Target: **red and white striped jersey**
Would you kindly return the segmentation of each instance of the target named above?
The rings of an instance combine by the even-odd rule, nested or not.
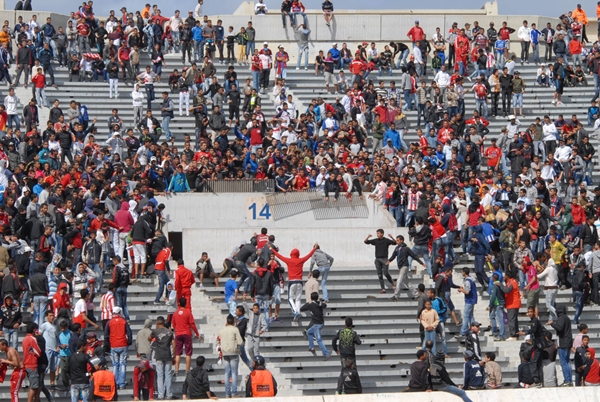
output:
[[[112,292],[108,292],[102,296],[101,303],[100,308],[101,306],[101,320],[111,320],[113,315],[112,311],[115,306],[115,298]]]
[[[414,192],[410,188],[408,191],[408,210],[412,211],[416,211],[417,210],[418,202],[422,193],[420,191]]]

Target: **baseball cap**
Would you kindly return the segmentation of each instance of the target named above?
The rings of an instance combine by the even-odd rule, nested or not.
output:
[[[331,44],[333,45],[331,46],[337,46],[337,43],[335,42]]]
[[[264,42],[263,45],[268,45],[268,42]]]
[[[418,24],[419,22],[419,20],[415,20],[415,24]]]
[[[121,307],[116,306],[114,307],[113,308],[112,313],[115,314],[121,314],[122,310]]]

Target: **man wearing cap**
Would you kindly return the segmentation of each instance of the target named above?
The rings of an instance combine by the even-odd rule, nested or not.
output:
[[[287,78],[287,64],[289,61],[289,57],[288,53],[284,51],[283,45],[278,45],[278,51],[275,56],[276,68],[276,78],[280,78],[284,80]]]
[[[414,28],[413,26],[409,31],[408,30],[407,37],[411,39],[413,46],[413,48],[418,47],[418,43],[423,39],[424,33],[423,29],[419,26],[419,22],[417,19],[415,22]]]
[[[271,372],[265,368],[265,358],[257,354],[253,359],[253,369],[248,377],[246,384],[246,397],[273,397],[277,395],[277,383]]]
[[[110,351],[115,376],[119,389],[124,389],[126,385],[126,370],[128,355],[128,347],[131,346],[133,339],[131,328],[127,322],[122,316],[122,309],[118,306],[113,308],[113,318],[107,324],[104,330],[105,349]]]

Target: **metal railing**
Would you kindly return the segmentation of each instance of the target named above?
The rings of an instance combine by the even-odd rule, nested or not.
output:
[[[366,199],[360,199],[356,193],[349,196],[345,193],[341,193],[336,202],[332,196],[326,202],[324,195],[321,191],[314,189],[301,192],[277,193],[265,195],[268,203],[274,220],[279,220],[310,211],[312,211],[315,220],[339,219],[368,218],[369,214]]]
[[[203,192],[222,193],[270,193],[274,191],[275,187],[275,180],[271,179],[263,180],[245,180],[207,180],[204,185]]]

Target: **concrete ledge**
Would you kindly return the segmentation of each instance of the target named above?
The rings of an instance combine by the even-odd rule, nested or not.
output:
[[[526,389],[511,389],[476,391],[467,391],[469,398],[474,402],[523,402],[542,401],[549,402],[565,400],[573,400],[591,402],[600,402],[600,393],[598,387],[572,387],[558,388]],[[423,392],[400,395],[396,393],[367,394],[357,395],[306,396],[302,397],[285,397],[263,398],[258,400],[274,402],[378,402],[382,400],[397,401],[404,396],[412,402],[418,402],[459,401],[459,397],[448,393],[432,392],[427,393]]]

